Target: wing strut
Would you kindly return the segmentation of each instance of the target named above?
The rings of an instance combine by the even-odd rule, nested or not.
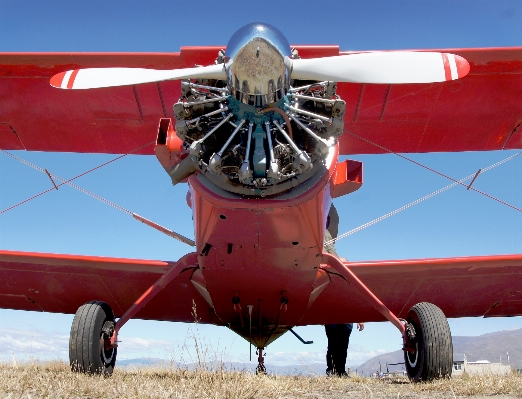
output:
[[[152,286],[147,289],[123,315],[119,318],[114,327],[114,331],[110,340],[110,345],[113,347],[117,347],[117,339],[118,333],[125,323],[134,316],[167,285],[184,270],[194,265],[198,265],[198,254],[193,252],[184,256],[171,266]]]
[[[132,216],[137,220],[167,235],[187,244],[195,248],[195,242],[192,240],[180,234],[174,232],[166,228],[147,219],[135,213],[132,213]]]
[[[383,316],[400,330],[403,340],[403,350],[408,351],[410,350],[410,346],[408,337],[407,328],[404,322],[399,319],[361,280],[337,257],[328,253],[323,253],[322,258],[322,263],[329,265],[347,281],[353,285]]]

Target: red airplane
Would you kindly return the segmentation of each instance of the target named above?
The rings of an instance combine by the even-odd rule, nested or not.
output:
[[[337,229],[331,200],[358,190],[363,183],[362,163],[350,160],[338,162],[338,155],[391,153],[522,149],[522,107],[517,94],[522,87],[522,48],[462,49],[423,51],[344,52],[336,46],[290,46],[284,36],[273,26],[258,23],[245,26],[233,35],[226,47],[184,47],[177,53],[0,53],[1,149],[130,154],[155,154],[174,184],[188,182],[187,202],[193,213],[195,242],[133,213],[135,218],[196,248],[175,262],[0,251],[1,308],[75,314],[70,337],[70,361],[73,371],[111,374],[116,362],[118,332],[130,318],[192,322],[196,313],[200,322],[229,327],[258,348],[258,371],[264,372],[263,349],[294,326],[361,321],[391,321],[402,333],[405,364],[409,377],[415,382],[452,375],[452,340],[446,317],[522,315],[522,294],[518,278],[522,271],[522,255],[360,262],[344,262],[325,250],[325,235]],[[26,104],[34,104],[28,119]],[[55,188],[58,183],[45,170]]]

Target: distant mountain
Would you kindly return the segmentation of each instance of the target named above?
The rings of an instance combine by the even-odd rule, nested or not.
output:
[[[195,369],[197,365],[193,363],[187,364],[166,361],[162,359],[152,358],[137,358],[133,359],[117,360],[117,367],[123,367],[129,369],[136,369],[154,367],[163,368],[167,369],[171,367],[176,368],[185,368],[191,370]],[[324,375],[326,367],[324,364],[314,363],[307,365],[300,365],[280,366],[268,364],[266,364],[267,370],[270,374],[285,375],[301,375],[305,376]],[[225,362],[223,367],[227,370],[250,371],[254,374],[257,364],[251,363]],[[204,367],[209,370],[218,368],[217,365],[209,362],[204,364]]]
[[[522,369],[522,329],[515,329],[486,334],[479,336],[453,336],[454,353],[466,355],[468,361],[487,360],[491,362],[499,362],[500,358],[503,364],[507,364],[506,352],[509,352],[511,366],[518,369]],[[403,370],[405,365],[389,365],[404,362],[403,351],[399,350],[374,357],[363,364],[359,366],[352,367],[351,371],[367,377],[378,370],[386,371],[386,363],[390,372]],[[277,366],[267,363],[267,372],[279,375],[324,375],[326,366],[320,363],[314,363],[305,365]],[[150,358],[136,358],[138,359],[117,360],[118,367],[134,368],[153,367],[167,368],[176,367],[192,369],[196,368],[195,364],[185,364],[171,363],[162,359]],[[238,370],[255,372],[256,364],[252,363],[226,362],[224,365],[227,370]],[[214,365],[207,362],[206,367],[211,369]]]
[[[471,337],[465,336],[457,336],[453,337],[453,352],[465,354],[468,361],[487,360],[493,363],[501,361],[504,365],[508,363],[506,353],[509,352],[510,361],[509,363],[513,368],[522,369],[522,329],[514,329],[485,334],[480,336]],[[369,360],[360,366],[352,368],[352,372],[356,369],[358,373],[367,376],[379,370],[386,372],[386,364],[388,363],[388,368],[390,372],[402,370],[405,365],[400,365],[390,366],[390,364],[404,362],[403,351],[400,350],[377,356]]]

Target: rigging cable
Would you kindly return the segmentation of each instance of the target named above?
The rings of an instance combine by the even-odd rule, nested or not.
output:
[[[329,245],[334,243],[337,241],[364,229],[379,222],[392,216],[413,206],[437,195],[445,191],[458,185],[462,185],[470,187],[462,183],[477,176],[475,173],[455,182],[434,192],[416,200],[393,211],[379,217],[358,227],[340,235],[337,237],[328,241],[325,241],[324,245]],[[486,168],[482,169],[480,173],[484,173],[500,165],[509,161],[522,154],[522,152],[518,152]],[[521,211],[521,210],[508,204],[507,205],[517,210]],[[502,203],[504,203],[503,201],[497,200]],[[454,179],[448,177],[449,179],[454,180]],[[486,196],[490,197],[489,195],[485,194]]]
[[[125,213],[131,214],[133,213],[128,210],[100,197],[93,193],[91,193],[84,189],[71,183],[72,181],[77,179],[120,159],[128,155],[136,152],[154,143],[156,141],[151,141],[125,154],[119,156],[109,161],[99,165],[68,180],[64,179],[52,174],[45,169],[37,166],[5,150],[0,150],[4,154],[42,173],[46,174],[52,179],[52,177],[63,182],[59,184],[53,184],[54,186],[12,206],[0,211],[0,215],[18,206],[28,202],[61,186],[66,184],[80,191],[112,206]]]
[[[383,150],[398,156],[421,167],[448,179],[458,184],[465,186],[468,190],[472,190],[478,193],[496,201],[502,204],[512,208],[522,213],[522,209],[521,209],[501,200],[486,193],[476,189],[470,185],[465,185],[464,183],[446,175],[431,168],[401,154],[395,152],[370,140],[367,139],[350,132],[346,132],[349,134],[359,139],[377,147]],[[519,153],[514,156],[521,155]]]
[[[1,211],[0,214],[2,214],[53,190],[54,190],[63,185],[67,185],[83,193],[108,205],[118,210],[131,216],[135,219],[154,228],[159,231],[191,246],[195,246],[195,242],[190,239],[172,231],[145,218],[129,210],[106,199],[83,188],[71,182],[74,180],[124,157],[154,143],[156,141],[152,141],[143,145],[128,153],[119,156],[109,161],[95,167],[72,178],[67,180],[51,173],[47,170],[4,150],[0,150],[1,152],[14,159],[38,171],[47,175],[51,180],[54,186],[38,194],[16,204]],[[61,181],[61,183],[57,184],[55,183],[54,179]]]

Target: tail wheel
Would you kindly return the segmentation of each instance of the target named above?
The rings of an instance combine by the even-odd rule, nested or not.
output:
[[[116,360],[117,349],[109,346],[110,340],[114,327],[114,316],[112,310],[108,304],[100,301],[90,301],[79,308],[74,317],[71,329],[69,345],[69,354],[71,369],[74,371],[95,374],[111,375],[114,369]]]
[[[429,381],[438,378],[450,377],[453,365],[453,348],[451,334],[448,322],[441,309],[430,303],[422,302],[413,306],[408,313],[407,320],[412,326],[415,331],[415,337],[411,343],[411,346],[416,349],[412,352],[405,351],[404,356],[406,369],[409,377],[413,382],[424,381]]]
[[[264,364],[259,364],[256,368],[256,375],[266,375],[267,373],[266,366],[265,368]]]

